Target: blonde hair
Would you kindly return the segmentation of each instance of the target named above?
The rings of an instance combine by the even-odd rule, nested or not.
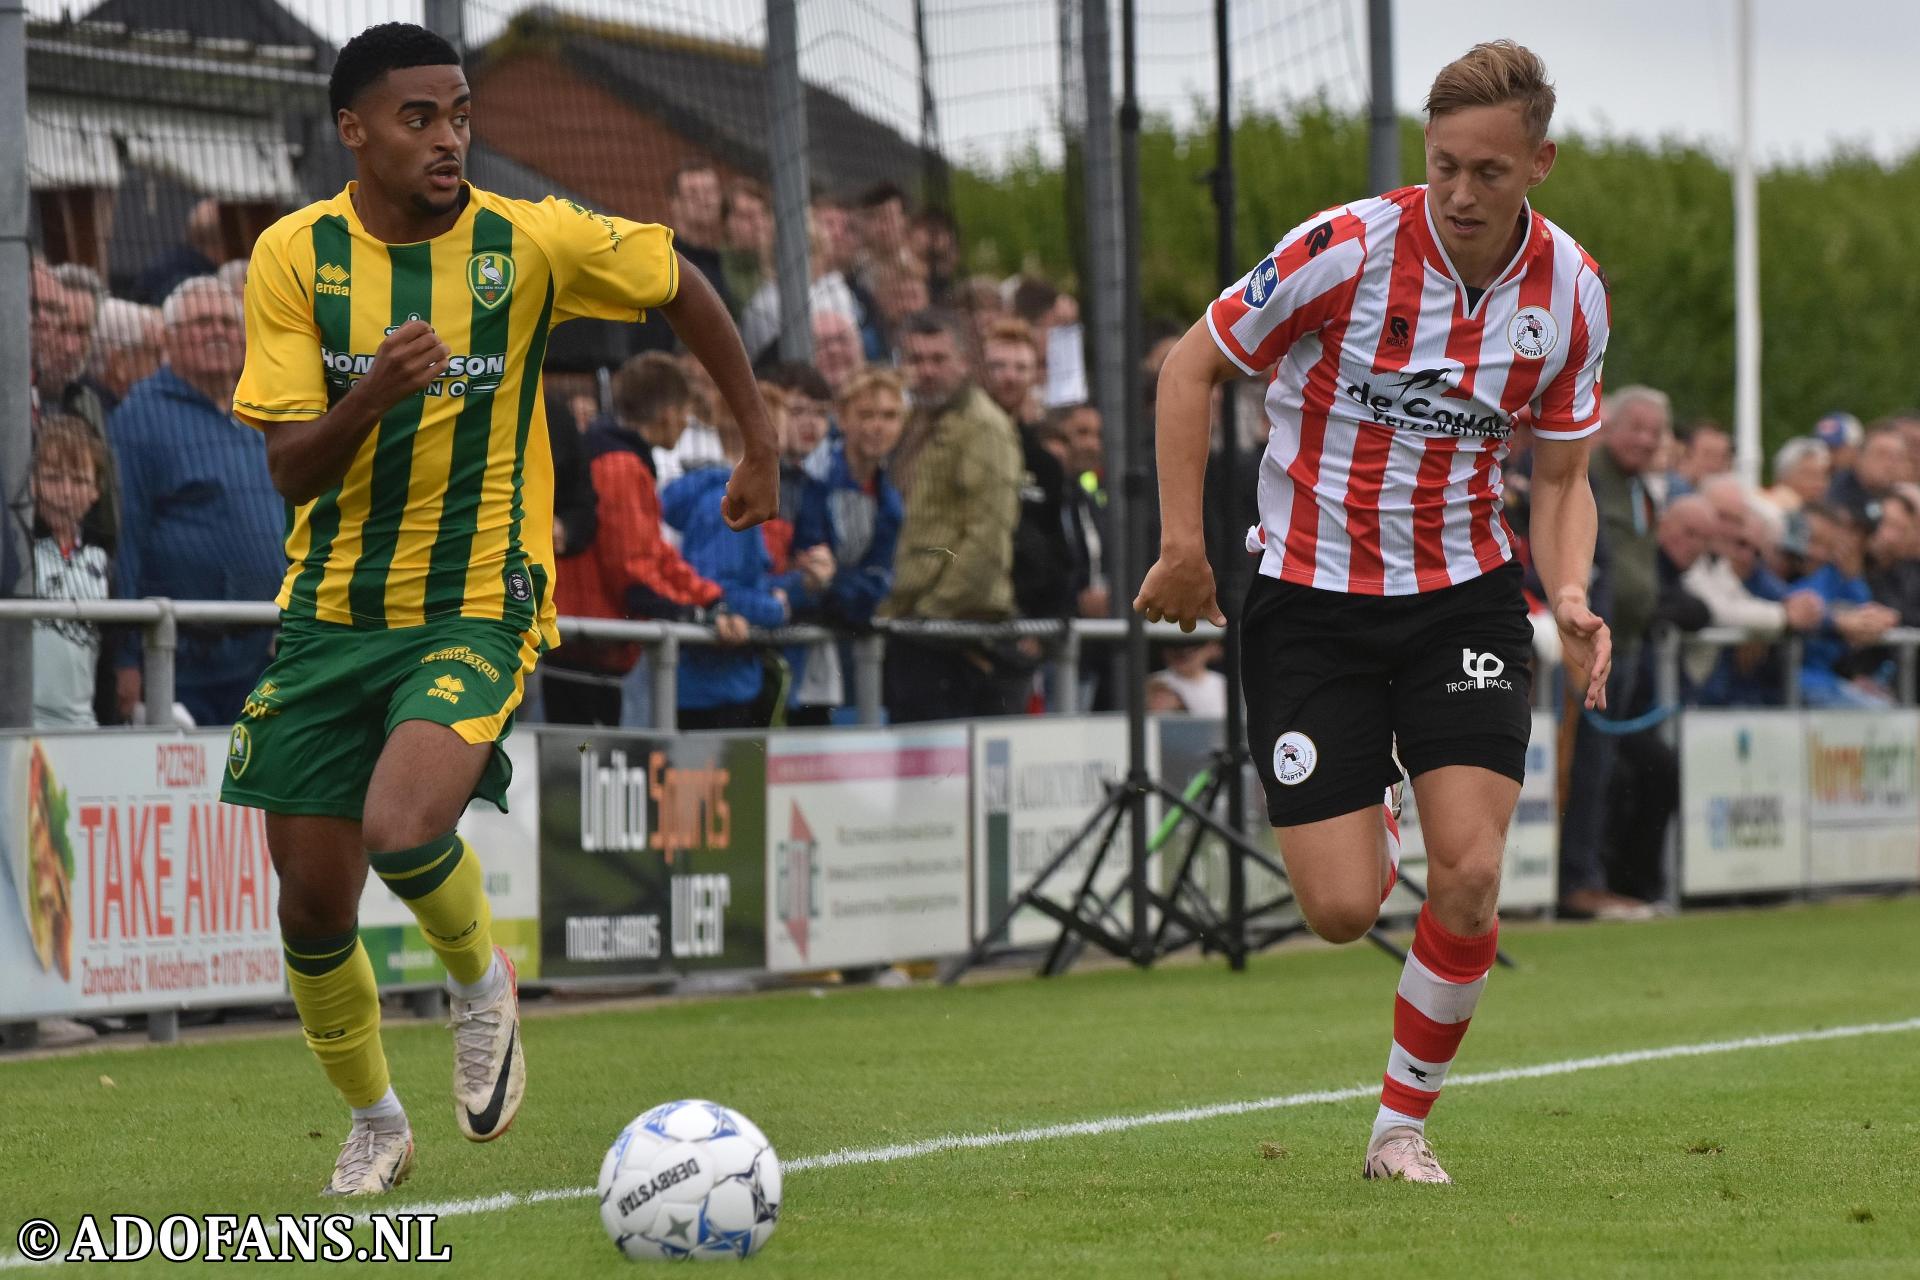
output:
[[[1544,138],[1550,125],[1556,98],[1543,61],[1530,50],[1508,39],[1475,44],[1466,54],[1443,68],[1434,79],[1424,106],[1429,119],[1466,108],[1518,104],[1533,138]]]
[[[853,374],[845,383],[837,399],[839,406],[844,408],[860,397],[877,393],[890,394],[904,401],[905,397],[904,383],[901,377],[892,370],[883,368],[867,368]]]

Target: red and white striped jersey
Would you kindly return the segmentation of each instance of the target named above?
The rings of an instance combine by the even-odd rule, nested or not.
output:
[[[1265,401],[1271,432],[1257,482],[1261,524],[1248,532],[1249,549],[1261,554],[1260,573],[1317,588],[1372,595],[1414,595],[1467,581],[1512,559],[1512,536],[1500,512],[1503,463],[1517,418],[1526,413],[1540,439],[1578,439],[1597,429],[1610,304],[1598,266],[1567,233],[1527,206],[1528,236],[1509,265],[1473,306],[1434,230],[1423,185],[1324,211],[1287,234],[1270,254],[1209,307],[1207,324],[1219,348],[1248,375],[1273,370]]]

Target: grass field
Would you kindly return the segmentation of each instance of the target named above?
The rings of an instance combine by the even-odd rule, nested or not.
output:
[[[1368,1184],[1357,1176],[1373,1101],[1350,1098],[827,1167],[818,1158],[833,1151],[1378,1085],[1397,967],[1373,949],[1300,947],[1260,957],[1244,975],[1202,964],[935,988],[801,993],[527,1017],[530,1094],[513,1132],[488,1148],[463,1143],[448,1112],[448,1033],[421,1022],[389,1026],[388,1051],[419,1142],[415,1175],[382,1209],[588,1187],[609,1141],[638,1110],[671,1097],[708,1096],[742,1109],[766,1130],[790,1166],[781,1226],[766,1252],[745,1264],[761,1277],[892,1277],[1587,1276],[1920,1276],[1920,898],[1683,917],[1641,926],[1511,927],[1505,942],[1524,967],[1496,972],[1430,1131],[1455,1187]],[[81,1213],[323,1212],[339,1206],[316,1195],[344,1133],[343,1115],[296,1037],[276,1035],[0,1064],[0,1266],[25,1218],[47,1217],[69,1233]],[[456,1274],[575,1277],[627,1267],[601,1232],[592,1199],[567,1196],[444,1217],[435,1229]],[[1631,1051],[1896,1021],[1912,1027],[1473,1083],[1483,1073]],[[152,1263],[170,1276],[232,1273],[232,1265]],[[72,1264],[61,1276],[130,1269]]]

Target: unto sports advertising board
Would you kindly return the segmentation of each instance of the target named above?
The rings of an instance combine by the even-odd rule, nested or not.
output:
[[[6,789],[0,820],[7,873],[0,910],[0,1018],[273,1001],[285,997],[276,913],[277,892],[260,811],[223,805],[217,800],[227,740],[224,732],[89,734],[0,739],[0,782]]]
[[[1687,711],[1681,723],[1682,817],[1681,892],[1685,895],[1722,894],[1795,889],[1804,882],[1806,853],[1806,737],[1801,714],[1793,711]]]
[[[1109,783],[1124,777],[1128,767],[1126,722],[1122,716],[1021,718],[977,723],[973,730],[974,934],[979,938],[1107,799]],[[1079,852],[1049,878],[1041,890],[1052,900],[1069,908],[1098,844],[1098,837],[1084,841]],[[1018,947],[1045,945],[1058,935],[1059,925],[1030,907],[1015,917],[997,943]],[[1127,824],[1123,821],[1093,889],[1103,897],[1125,884],[1128,867]]]
[[[764,969],[763,909],[765,878],[767,744],[763,738],[692,734],[666,738],[555,727],[538,731],[540,849],[539,882],[541,973],[546,978],[669,975],[695,969]]]
[[[777,973],[871,965],[961,953],[968,947],[968,729],[957,726],[872,732],[793,733],[768,739],[766,773],[768,857],[767,967]]]
[[[1805,725],[1808,808],[1807,884],[1813,887],[1913,883],[1920,874],[1920,714],[1909,710],[1819,711],[1804,713]]]
[[[508,739],[506,749],[513,771],[507,795],[508,813],[502,814],[489,802],[475,801],[462,816],[458,828],[480,858],[491,908],[494,940],[510,954],[521,980],[540,978],[539,879],[539,776],[537,747],[533,735],[521,731]],[[438,986],[446,981],[445,969],[424,938],[408,906],[373,875],[368,876],[359,915],[360,936],[381,986],[415,985]]]

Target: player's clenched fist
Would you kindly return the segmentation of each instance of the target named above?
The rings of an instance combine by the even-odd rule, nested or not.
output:
[[[428,322],[413,318],[396,327],[380,344],[366,381],[373,384],[368,390],[389,406],[421,392],[446,371],[452,353]]]

